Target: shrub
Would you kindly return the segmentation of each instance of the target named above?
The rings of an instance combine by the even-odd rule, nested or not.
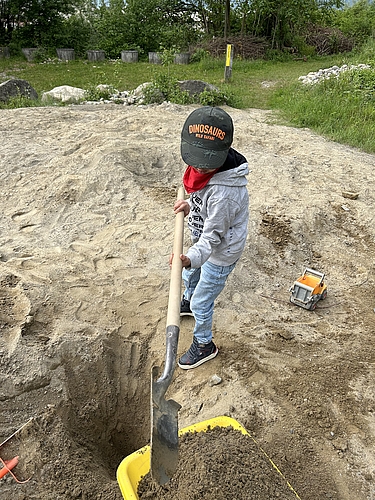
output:
[[[92,101],[108,100],[114,92],[114,88],[111,86],[105,86],[107,87],[91,85],[86,91],[85,89],[85,96],[87,100]]]
[[[198,98],[198,102],[203,106],[217,106],[221,105],[226,104],[228,103],[228,99],[227,97],[223,92],[219,91],[213,91],[205,90],[197,96]]]
[[[176,79],[165,74],[161,74],[154,79],[149,86],[147,86],[144,92],[144,104],[159,103],[165,101],[169,101],[178,104],[189,104],[193,102],[188,92],[181,90]]]

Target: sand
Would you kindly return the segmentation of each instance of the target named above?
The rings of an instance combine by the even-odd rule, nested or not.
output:
[[[0,273],[0,443],[31,418],[31,422],[0,450],[3,461],[18,454],[20,463],[14,470],[17,479],[30,481],[20,485],[8,474],[0,483],[1,500],[122,499],[115,475],[121,459],[150,442],[150,391],[151,365],[163,363],[169,276],[168,258],[172,246],[174,226],[173,205],[184,168],[179,155],[179,135],[183,122],[194,107],[164,104],[160,106],[132,107],[111,105],[55,107],[2,110],[0,116],[1,238]],[[327,140],[307,130],[281,126],[271,112],[252,109],[238,110],[225,107],[235,121],[234,147],[247,157],[250,165],[249,184],[251,216],[247,247],[216,304],[213,337],[221,352],[213,361],[188,372],[176,369],[168,395],[182,405],[179,417],[180,428],[219,415],[229,415],[239,421],[266,451],[302,499],[369,500],[375,498],[375,409],[374,334],[375,330],[374,267],[374,156]],[[289,303],[289,289],[306,266],[325,273],[329,296],[313,312]],[[182,318],[178,353],[183,353],[192,341],[193,318]],[[215,374],[223,380],[216,386],[210,382]]]

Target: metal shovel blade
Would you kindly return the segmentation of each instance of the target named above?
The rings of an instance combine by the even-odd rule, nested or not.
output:
[[[178,412],[182,405],[171,399],[165,400],[165,394],[170,384],[173,373],[176,357],[179,331],[178,327],[168,326],[167,331],[166,360],[164,372],[158,379],[159,367],[155,366],[152,369],[152,399],[151,403],[152,407],[151,460],[151,472],[153,479],[161,485],[169,481],[175,472],[177,467],[178,457]]]

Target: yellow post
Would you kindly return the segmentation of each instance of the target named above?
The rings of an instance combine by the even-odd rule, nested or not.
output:
[[[224,76],[224,80],[226,81],[230,79],[232,74],[233,53],[232,45],[231,44],[227,44],[226,58],[226,62]]]

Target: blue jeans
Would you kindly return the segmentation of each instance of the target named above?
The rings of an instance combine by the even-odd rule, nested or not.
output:
[[[195,319],[195,327],[193,333],[199,343],[208,344],[212,339],[212,328],[214,305],[215,300],[223,289],[229,275],[235,267],[236,263],[229,266],[218,266],[207,261],[203,264],[201,268],[196,269],[192,268],[188,269],[184,268],[182,274],[185,290],[183,295],[186,300],[190,301],[190,307]]]

